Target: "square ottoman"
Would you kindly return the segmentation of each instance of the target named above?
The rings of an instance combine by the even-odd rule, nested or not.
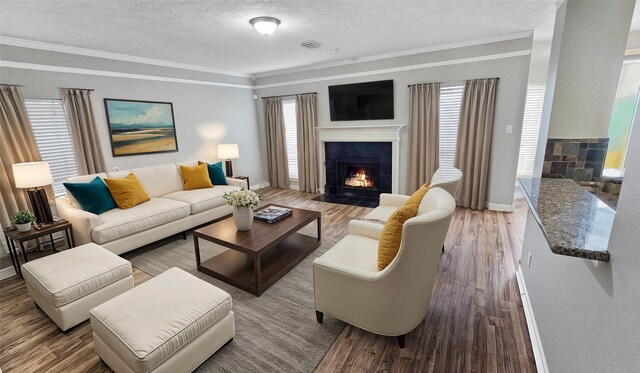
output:
[[[235,330],[231,296],[226,292],[178,268],[171,268],[163,273],[116,297],[98,306],[90,311],[94,342],[97,354],[115,373],[128,372],[191,372],[234,337]]]
[[[131,263],[94,243],[89,243],[26,263],[21,267],[29,296],[57,325],[61,330],[65,331],[89,319],[89,311],[96,306],[132,288],[134,284]]]

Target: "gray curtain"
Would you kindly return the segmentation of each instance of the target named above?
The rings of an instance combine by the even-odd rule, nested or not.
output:
[[[467,208],[481,210],[485,208],[492,134],[495,104],[496,90],[498,78],[480,79],[466,81],[462,102],[459,123],[455,162],[455,167],[462,171],[462,177],[456,195],[457,204]]]
[[[264,103],[267,145],[267,159],[270,178],[271,186],[279,188],[289,188],[289,181],[288,162],[286,146],[282,98],[278,97],[264,99]]]
[[[407,192],[412,193],[419,189],[424,183],[429,183],[439,164],[439,117],[440,83],[429,83],[427,84],[418,84],[410,86],[409,108],[409,142],[408,165]]]
[[[90,98],[91,90],[69,89],[62,88],[60,90],[74,146],[74,151],[79,175],[98,173],[106,171],[106,167],[98,135]]]
[[[316,100],[317,96],[314,92],[313,94],[304,94],[296,96],[296,112],[297,124],[296,122],[299,183],[300,191],[313,193],[317,193],[318,189],[318,172],[316,142],[317,111],[316,106]]]
[[[19,87],[3,85],[0,88],[0,193],[1,197],[0,220],[2,227],[10,226],[10,216],[14,214],[19,210],[32,209],[24,191],[15,187],[13,176],[12,165],[18,163],[40,161],[41,158],[33,132],[22,94]],[[47,188],[48,197],[53,198],[52,190]]]

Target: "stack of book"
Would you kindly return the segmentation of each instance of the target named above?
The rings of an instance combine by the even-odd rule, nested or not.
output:
[[[292,215],[292,210],[282,207],[275,206],[271,206],[262,209],[254,213],[254,218],[258,220],[266,222],[272,224],[277,222],[287,217]]]

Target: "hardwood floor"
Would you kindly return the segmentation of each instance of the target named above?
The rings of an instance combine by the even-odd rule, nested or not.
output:
[[[440,265],[440,274],[435,287],[430,310],[424,322],[406,336],[406,349],[398,349],[396,339],[378,336],[350,326],[345,327],[317,368],[318,372],[354,371],[359,372],[377,371],[382,372],[535,372],[535,365],[515,276],[514,258],[519,256],[527,208],[523,200],[518,200],[513,214],[488,211],[480,212],[462,209],[456,210]],[[32,303],[21,279],[13,278],[0,282],[0,368],[4,372],[110,372],[94,352],[90,325],[87,321],[64,334]],[[266,201],[322,211],[322,235],[338,238],[345,236],[348,220],[365,216],[371,209],[360,207],[325,203],[310,200],[316,195],[294,191],[266,188],[261,191]],[[136,285],[148,280],[151,276],[134,267],[134,277]]]

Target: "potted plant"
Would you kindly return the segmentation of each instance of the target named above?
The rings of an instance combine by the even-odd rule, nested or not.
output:
[[[241,190],[237,190],[230,192],[225,192],[224,196],[223,196],[227,204],[234,207],[233,216],[234,222],[238,230],[242,231],[246,231],[250,229],[253,222],[253,208],[259,204],[263,197],[253,191],[242,188]]]
[[[25,211],[20,211],[15,215],[11,219],[11,223],[16,226],[17,230],[21,232],[28,232],[31,228],[32,222],[35,222],[36,218],[32,211],[27,210],[23,210]]]

